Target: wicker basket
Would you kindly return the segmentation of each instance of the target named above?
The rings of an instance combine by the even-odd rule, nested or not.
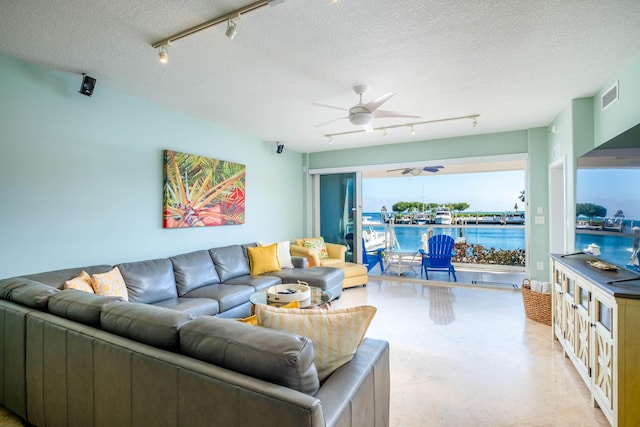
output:
[[[552,322],[551,317],[552,312],[551,307],[551,294],[536,292],[531,290],[531,283],[529,279],[525,278],[523,281],[521,290],[526,317],[532,320],[551,326]]]

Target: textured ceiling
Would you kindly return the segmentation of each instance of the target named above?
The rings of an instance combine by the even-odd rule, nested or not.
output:
[[[640,0],[437,1],[427,0],[290,0],[275,7],[264,7],[243,16],[237,24],[238,33],[234,41],[225,38],[223,24],[175,42],[169,50],[169,64],[161,65],[152,43],[252,2],[248,1],[92,0],[2,0],[0,7],[0,52],[58,70],[87,73],[98,80],[96,92],[105,87],[194,115],[261,140],[283,142],[288,150],[310,152],[523,129],[547,125],[572,99],[593,95],[640,51]],[[336,137],[331,145],[323,134],[354,130],[346,119],[317,129],[314,125],[342,116],[344,112],[309,105],[316,102],[349,108],[358,102],[351,86],[364,83],[370,86],[365,102],[391,90],[397,94],[382,108],[421,114],[421,121],[480,113],[477,127],[473,128],[468,120],[419,126],[413,136],[404,128],[390,130],[386,136],[379,132]],[[405,119],[382,119],[375,122],[376,127],[409,122]]]

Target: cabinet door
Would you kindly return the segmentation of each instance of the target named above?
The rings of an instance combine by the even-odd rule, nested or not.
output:
[[[594,292],[592,304],[592,391],[594,398],[599,406],[610,421],[613,420],[613,404],[615,383],[614,370],[614,329],[616,326],[614,323],[616,306],[615,301],[606,296]]]
[[[577,282],[576,286],[575,303],[573,307],[575,330],[574,351],[575,359],[575,366],[578,372],[589,386],[592,382],[589,375],[590,361],[591,357],[590,353],[591,331],[591,320],[589,308],[590,300],[590,286],[585,283]]]
[[[564,317],[564,303],[563,299],[564,291],[564,272],[554,264],[553,293],[553,322],[554,334],[563,346],[564,344],[564,333],[566,321]]]

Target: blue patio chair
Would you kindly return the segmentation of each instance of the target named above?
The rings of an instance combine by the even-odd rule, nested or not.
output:
[[[364,239],[362,239],[363,263],[367,268],[367,272],[371,270],[379,263],[381,269],[381,273],[385,272],[384,271],[384,266],[382,254],[384,250],[381,248],[374,250],[367,251]]]
[[[457,281],[455,269],[450,260],[455,256],[454,247],[455,241],[452,237],[444,235],[434,235],[428,241],[429,254],[425,253],[423,249],[418,250],[422,256],[422,264],[421,273],[424,272],[427,281],[429,280],[428,271],[447,271],[449,275],[453,275],[454,281]]]

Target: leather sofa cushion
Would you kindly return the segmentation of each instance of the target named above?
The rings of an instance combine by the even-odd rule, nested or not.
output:
[[[253,287],[240,285],[215,284],[202,287],[194,290],[185,295],[185,298],[206,298],[217,301],[219,305],[219,311],[222,312],[229,310],[248,302],[250,297],[255,291]]]
[[[104,296],[72,289],[67,289],[53,295],[49,298],[48,307],[49,312],[58,316],[94,327],[100,327],[100,315],[104,306],[115,301],[123,301],[121,297]]]
[[[104,306],[100,317],[100,321],[103,330],[160,348],[174,351],[179,349],[179,329],[194,318],[191,314],[184,313],[169,309],[146,304],[126,302],[114,302]]]
[[[205,298],[176,298],[174,299],[166,300],[154,303],[153,305],[159,307],[163,307],[190,314],[196,317],[204,315],[216,315],[219,311],[219,304],[216,300]]]
[[[207,285],[221,283],[217,273],[211,256],[207,250],[201,250],[193,252],[179,255],[170,258],[173,266],[178,295],[181,296],[194,289]]]
[[[233,245],[224,247],[210,249],[209,251],[213,260],[217,272],[221,282],[237,277],[250,274],[250,269],[248,260],[243,249],[240,245]]]
[[[6,300],[10,300],[10,295],[13,290],[19,287],[23,286],[27,283],[36,283],[31,280],[21,277],[16,277],[10,278],[0,280],[0,299]]]
[[[19,286],[12,289],[8,296],[9,300],[29,307],[43,310],[47,310],[48,301],[49,297],[61,291],[51,286],[40,283],[30,281],[26,281],[22,286]]]
[[[157,259],[151,260],[119,264],[118,267],[126,284],[128,293],[129,301],[149,304],[168,299],[177,298],[177,291],[172,262],[168,259]]]
[[[318,391],[320,385],[314,360],[315,356],[312,343],[308,338],[280,331],[248,325],[234,320],[203,316],[195,319],[184,326],[180,331],[180,344],[182,353],[231,370],[287,387],[312,395]]]

